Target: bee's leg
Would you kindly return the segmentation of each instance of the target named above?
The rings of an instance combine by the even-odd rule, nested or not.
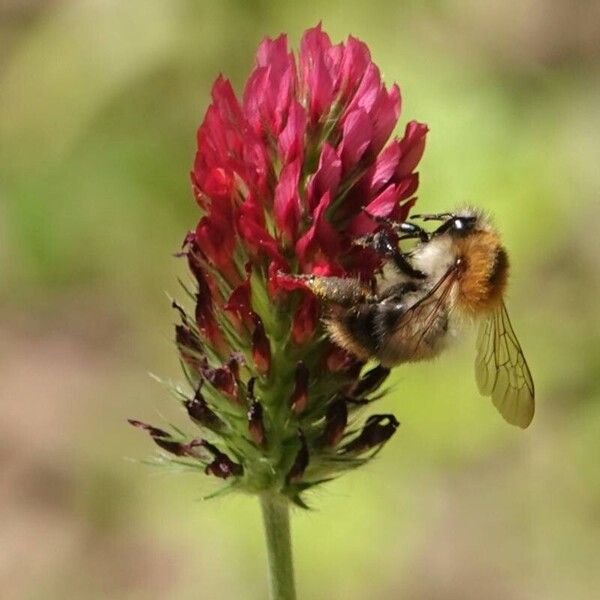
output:
[[[403,222],[401,223],[396,223],[392,225],[393,229],[399,236],[399,240],[410,239],[419,239],[423,243],[430,241],[430,234],[420,227],[413,223]]]
[[[399,271],[408,276],[415,279],[424,279],[427,277],[425,273],[413,267],[404,254],[403,254],[396,248],[391,257],[396,267]]]
[[[329,277],[324,277],[313,275],[301,275],[296,278],[302,279],[307,287],[320,299],[340,305],[344,307],[352,307],[358,304],[371,302],[376,299],[369,289],[365,286],[363,282],[353,278]]]
[[[388,227],[398,236],[399,240],[408,239],[418,239],[423,243],[428,242],[430,238],[430,234],[421,227],[413,223],[407,222],[401,222],[393,221],[387,218],[378,216],[370,215],[368,216],[373,219],[375,222],[386,225]]]
[[[398,245],[395,240],[391,238],[387,231],[383,230],[373,234],[369,235],[357,240],[357,243],[371,248],[380,255],[390,257],[400,272],[412,278],[420,279],[424,279],[426,275],[413,267],[406,257],[400,251]]]

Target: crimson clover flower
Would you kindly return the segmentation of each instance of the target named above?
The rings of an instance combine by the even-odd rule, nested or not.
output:
[[[195,427],[191,437],[176,429],[168,432],[134,420],[173,460],[227,481],[226,488],[259,494],[272,494],[306,507],[305,491],[368,461],[394,433],[399,423],[392,415],[372,415],[361,421],[361,414],[379,394],[389,370],[377,366],[364,372],[364,364],[329,341],[320,322],[322,308],[316,297],[289,275],[310,274],[357,277],[369,283],[381,265],[381,258],[370,249],[355,245],[352,241],[377,229],[377,217],[405,221],[419,183],[416,168],[424,150],[427,127],[413,120],[406,125],[403,136],[390,138],[400,115],[401,99],[398,85],[386,88],[365,44],[352,37],[335,46],[318,25],[304,33],[297,58],[289,51],[286,35],[262,41],[241,99],[221,75],[212,86],[212,100],[197,133],[198,146],[191,174],[193,191],[202,215],[195,229],[186,235],[183,248],[193,279],[193,286],[185,286],[194,307],[191,311],[174,302],[180,320],[174,334],[191,392],[175,391]]]

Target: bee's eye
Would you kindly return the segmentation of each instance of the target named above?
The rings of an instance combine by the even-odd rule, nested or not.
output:
[[[462,233],[472,230],[474,226],[475,222],[475,217],[455,217],[453,221],[453,227],[455,231]]]

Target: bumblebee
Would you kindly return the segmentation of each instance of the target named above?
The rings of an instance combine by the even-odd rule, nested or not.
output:
[[[306,286],[330,306],[324,323],[333,342],[362,360],[375,359],[385,367],[431,359],[439,355],[458,332],[463,321],[480,321],[475,366],[476,381],[482,395],[489,396],[500,413],[509,423],[525,428],[531,423],[534,413],[534,384],[525,357],[511,324],[504,301],[509,269],[508,254],[488,216],[478,209],[466,208],[453,213],[414,216],[424,222],[441,221],[440,225],[430,233],[414,222],[394,223],[383,220],[379,231],[358,241],[361,245],[367,245],[386,257],[384,270],[371,288],[357,279],[311,276],[304,278]],[[410,238],[419,240],[411,252],[402,252],[398,243]]]

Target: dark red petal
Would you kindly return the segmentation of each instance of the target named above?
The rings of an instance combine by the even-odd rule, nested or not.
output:
[[[222,454],[205,468],[205,472],[222,479],[226,479],[232,476],[243,476],[243,470],[242,466],[232,461],[229,457],[224,454]]]
[[[411,173],[415,169],[423,154],[425,146],[426,135],[428,131],[428,127],[424,124],[412,121],[407,124],[404,136],[400,142],[401,157],[396,172],[396,177],[403,177]]]
[[[220,418],[211,410],[201,392],[199,386],[193,398],[186,401],[184,405],[191,419],[201,426],[206,427],[212,430],[217,431],[221,429],[224,425]]]
[[[294,101],[295,93],[297,85],[297,77],[295,63],[292,55],[290,53],[285,69],[280,78],[274,85],[274,88],[277,92],[274,102],[275,103],[272,120],[273,129],[275,133],[281,135],[283,129],[287,121],[290,117],[291,105]]]
[[[380,387],[390,374],[390,369],[378,365],[363,375],[350,389],[348,393],[351,397],[359,398],[374,392]]]
[[[306,130],[307,121],[307,117],[304,109],[298,101],[293,101],[290,107],[286,124],[278,139],[279,150],[281,158],[283,164],[286,165],[296,159],[302,161],[304,154],[304,138]]]
[[[371,415],[357,438],[353,440],[344,447],[344,452],[348,453],[352,452],[356,453],[366,451],[382,444],[389,440],[400,424],[393,415]]]
[[[313,258],[310,264],[310,271],[315,275],[325,277],[341,277],[346,275],[345,269],[336,261],[326,256],[319,252]]]
[[[309,119],[311,123],[316,123],[322,115],[329,110],[333,97],[333,79],[329,70],[331,63],[328,53],[331,47],[331,42],[328,36],[321,29],[320,25],[306,31],[301,41],[300,50],[300,68],[303,92],[305,94],[309,113]]]
[[[398,208],[396,213],[393,218],[396,222],[404,222],[408,217],[410,211],[416,202],[417,198],[413,197],[406,201],[401,204]]]
[[[357,164],[362,157],[371,142],[372,136],[372,124],[365,110],[359,108],[349,113],[344,122],[342,132],[342,140],[339,151],[341,156],[344,173],[349,173]]]
[[[308,402],[308,393],[309,373],[308,369],[303,361],[299,361],[296,366],[294,389],[291,397],[290,404],[293,412],[299,414],[305,410]]]
[[[330,197],[334,198],[340,182],[342,169],[342,163],[335,149],[327,143],[325,143],[321,152],[318,169],[309,181],[306,194],[308,210],[312,213],[325,194],[329,193]]]
[[[400,195],[398,186],[391,185],[386,188],[373,200],[366,206],[365,211],[370,215],[378,217],[387,217],[392,214],[398,202]]]
[[[232,352],[230,357],[226,364],[236,382],[239,382],[240,378],[240,367],[246,364],[244,356],[241,352]]]
[[[194,272],[198,285],[196,296],[195,316],[195,320],[198,330],[216,349],[221,350],[225,349],[226,344],[221,331],[216,321],[214,313],[213,293],[209,285],[208,277],[198,265]]]
[[[229,201],[232,196],[234,189],[234,176],[232,172],[220,167],[209,170],[207,176],[202,183],[202,191],[205,197],[212,199],[214,204],[216,199]],[[202,197],[198,198],[199,203],[206,211],[211,207],[206,200],[202,201]]]
[[[147,431],[150,435],[155,444],[168,452],[178,456],[182,456],[186,455],[188,449],[186,445],[171,439],[172,436],[168,433],[160,429],[139,421],[128,418],[128,422],[135,427]]]
[[[255,261],[259,260],[261,257],[266,256],[278,269],[287,270],[288,266],[286,261],[280,253],[277,243],[273,237],[258,223],[242,214],[238,219],[238,231],[248,252]]]
[[[151,436],[156,437],[170,438],[172,436],[167,432],[165,431],[138,420],[132,419],[128,419],[129,424],[135,427],[143,430],[149,433]]]
[[[175,338],[182,360],[191,368],[193,372],[198,372],[204,361],[202,346],[196,334],[188,327],[184,325],[177,325],[175,328]]]
[[[206,474],[211,474],[219,478],[226,479],[232,476],[243,476],[243,466],[232,461],[231,458],[222,452],[212,444],[211,444],[205,440],[200,440],[194,444],[202,446],[213,455],[214,459],[205,469]]]
[[[352,112],[358,109],[362,109],[367,115],[371,113],[377,101],[380,91],[382,87],[379,69],[371,62],[367,67],[353,98],[347,106],[345,115],[349,115]]]
[[[295,159],[294,161],[283,168],[275,191],[274,206],[273,206],[275,221],[279,230],[282,234],[283,239],[289,244],[295,243],[299,223],[301,210],[298,189],[299,179],[301,167],[301,163],[299,159]]]
[[[416,191],[418,187],[419,182],[419,178],[418,173],[414,173],[402,179],[398,185],[398,195],[400,200],[408,198],[413,195]]]
[[[254,313],[252,309],[251,299],[250,278],[250,273],[249,272],[246,280],[236,287],[231,294],[226,304],[223,306],[224,310],[229,311],[236,315],[244,324],[249,327],[253,323]]]
[[[238,102],[230,82],[221,75],[220,75],[215,82],[211,91],[211,95],[215,106],[223,117],[228,123],[237,124],[243,123],[244,119],[241,108]]]
[[[232,282],[239,277],[232,259],[235,246],[235,241],[233,223],[224,219],[205,216],[200,221],[196,229],[196,243],[199,249],[213,265],[217,267],[228,280]]]
[[[254,400],[249,409],[247,414],[249,434],[257,446],[262,447],[264,446],[266,441],[264,424],[263,419],[263,407],[258,401]]]
[[[286,480],[293,483],[301,480],[309,463],[309,453],[308,448],[304,434],[301,430],[298,430],[299,449],[296,455],[293,465],[287,475]]]
[[[317,259],[334,261],[340,250],[340,239],[338,234],[327,219],[326,212],[331,203],[331,198],[328,191],[321,199],[315,211],[313,219],[313,223],[304,236],[299,239],[296,245],[296,252],[305,271],[309,270],[311,264]]]
[[[219,391],[232,398],[237,400],[237,390],[238,388],[236,380],[231,370],[228,366],[215,368],[205,367],[202,370],[203,377],[214,387]]]
[[[364,281],[368,281],[372,280],[374,273],[381,267],[382,257],[377,253],[368,248],[353,246],[344,256],[344,263],[347,273]]]
[[[257,317],[255,317],[256,323],[252,338],[252,353],[255,367],[259,374],[263,375],[269,372],[271,364],[271,354],[270,343],[265,333],[264,327],[261,320]]]
[[[326,413],[325,428],[321,439],[323,444],[327,446],[336,446],[342,438],[347,425],[348,411],[345,398],[336,398],[329,406]]]
[[[372,142],[370,150],[375,154],[380,152],[392,133],[397,123],[400,112],[400,91],[398,85],[393,85],[389,93],[383,86],[370,114],[373,125],[373,131]]]
[[[360,372],[360,365],[362,365],[355,357],[343,349],[333,344],[331,342],[324,355],[324,365],[327,371],[334,373],[339,373],[345,371],[355,371],[358,364],[358,372]]]
[[[389,218],[394,212],[400,198],[399,191],[396,186],[391,185],[386,188],[373,200],[366,206],[364,210],[354,218],[348,229],[352,235],[359,236],[372,232],[377,226],[376,222],[369,216]]]
[[[256,67],[250,76],[244,92],[244,112],[256,132],[261,135],[265,129],[273,135],[278,135],[281,131],[287,118],[289,106],[295,90],[296,80],[296,73],[294,59],[287,49],[287,39],[284,34],[273,40],[267,38],[260,44],[256,58]]]
[[[279,289],[286,291],[303,290],[309,291],[309,288],[304,280],[300,279],[294,275],[290,275],[284,272],[275,271],[269,274],[274,286]]]
[[[400,143],[395,139],[388,145],[378,157],[374,165],[369,171],[365,177],[365,181],[363,187],[372,196],[376,195],[393,177],[397,169],[401,154]]]
[[[319,303],[313,295],[306,293],[294,317],[292,325],[292,338],[295,344],[300,345],[305,343],[313,337],[317,326],[319,315]]]
[[[269,68],[265,66],[255,68],[249,77],[244,90],[243,99],[244,112],[251,126],[256,134],[260,134],[267,118],[266,111],[268,107],[266,96],[270,93],[269,78]]]
[[[264,228],[265,224],[265,205],[258,200],[254,194],[248,193],[243,203],[239,207],[238,215],[242,216],[247,219],[252,221]]]
[[[341,52],[338,80],[336,83],[336,88],[341,96],[342,100],[346,100],[350,96],[354,94],[358,87],[371,60],[369,49],[366,44],[349,35],[347,42],[341,47]]]
[[[256,62],[259,67],[271,67],[276,74],[280,74],[285,70],[288,65],[290,57],[288,53],[287,44],[287,37],[284,33],[274,39],[266,38],[259,45],[256,56]]]

